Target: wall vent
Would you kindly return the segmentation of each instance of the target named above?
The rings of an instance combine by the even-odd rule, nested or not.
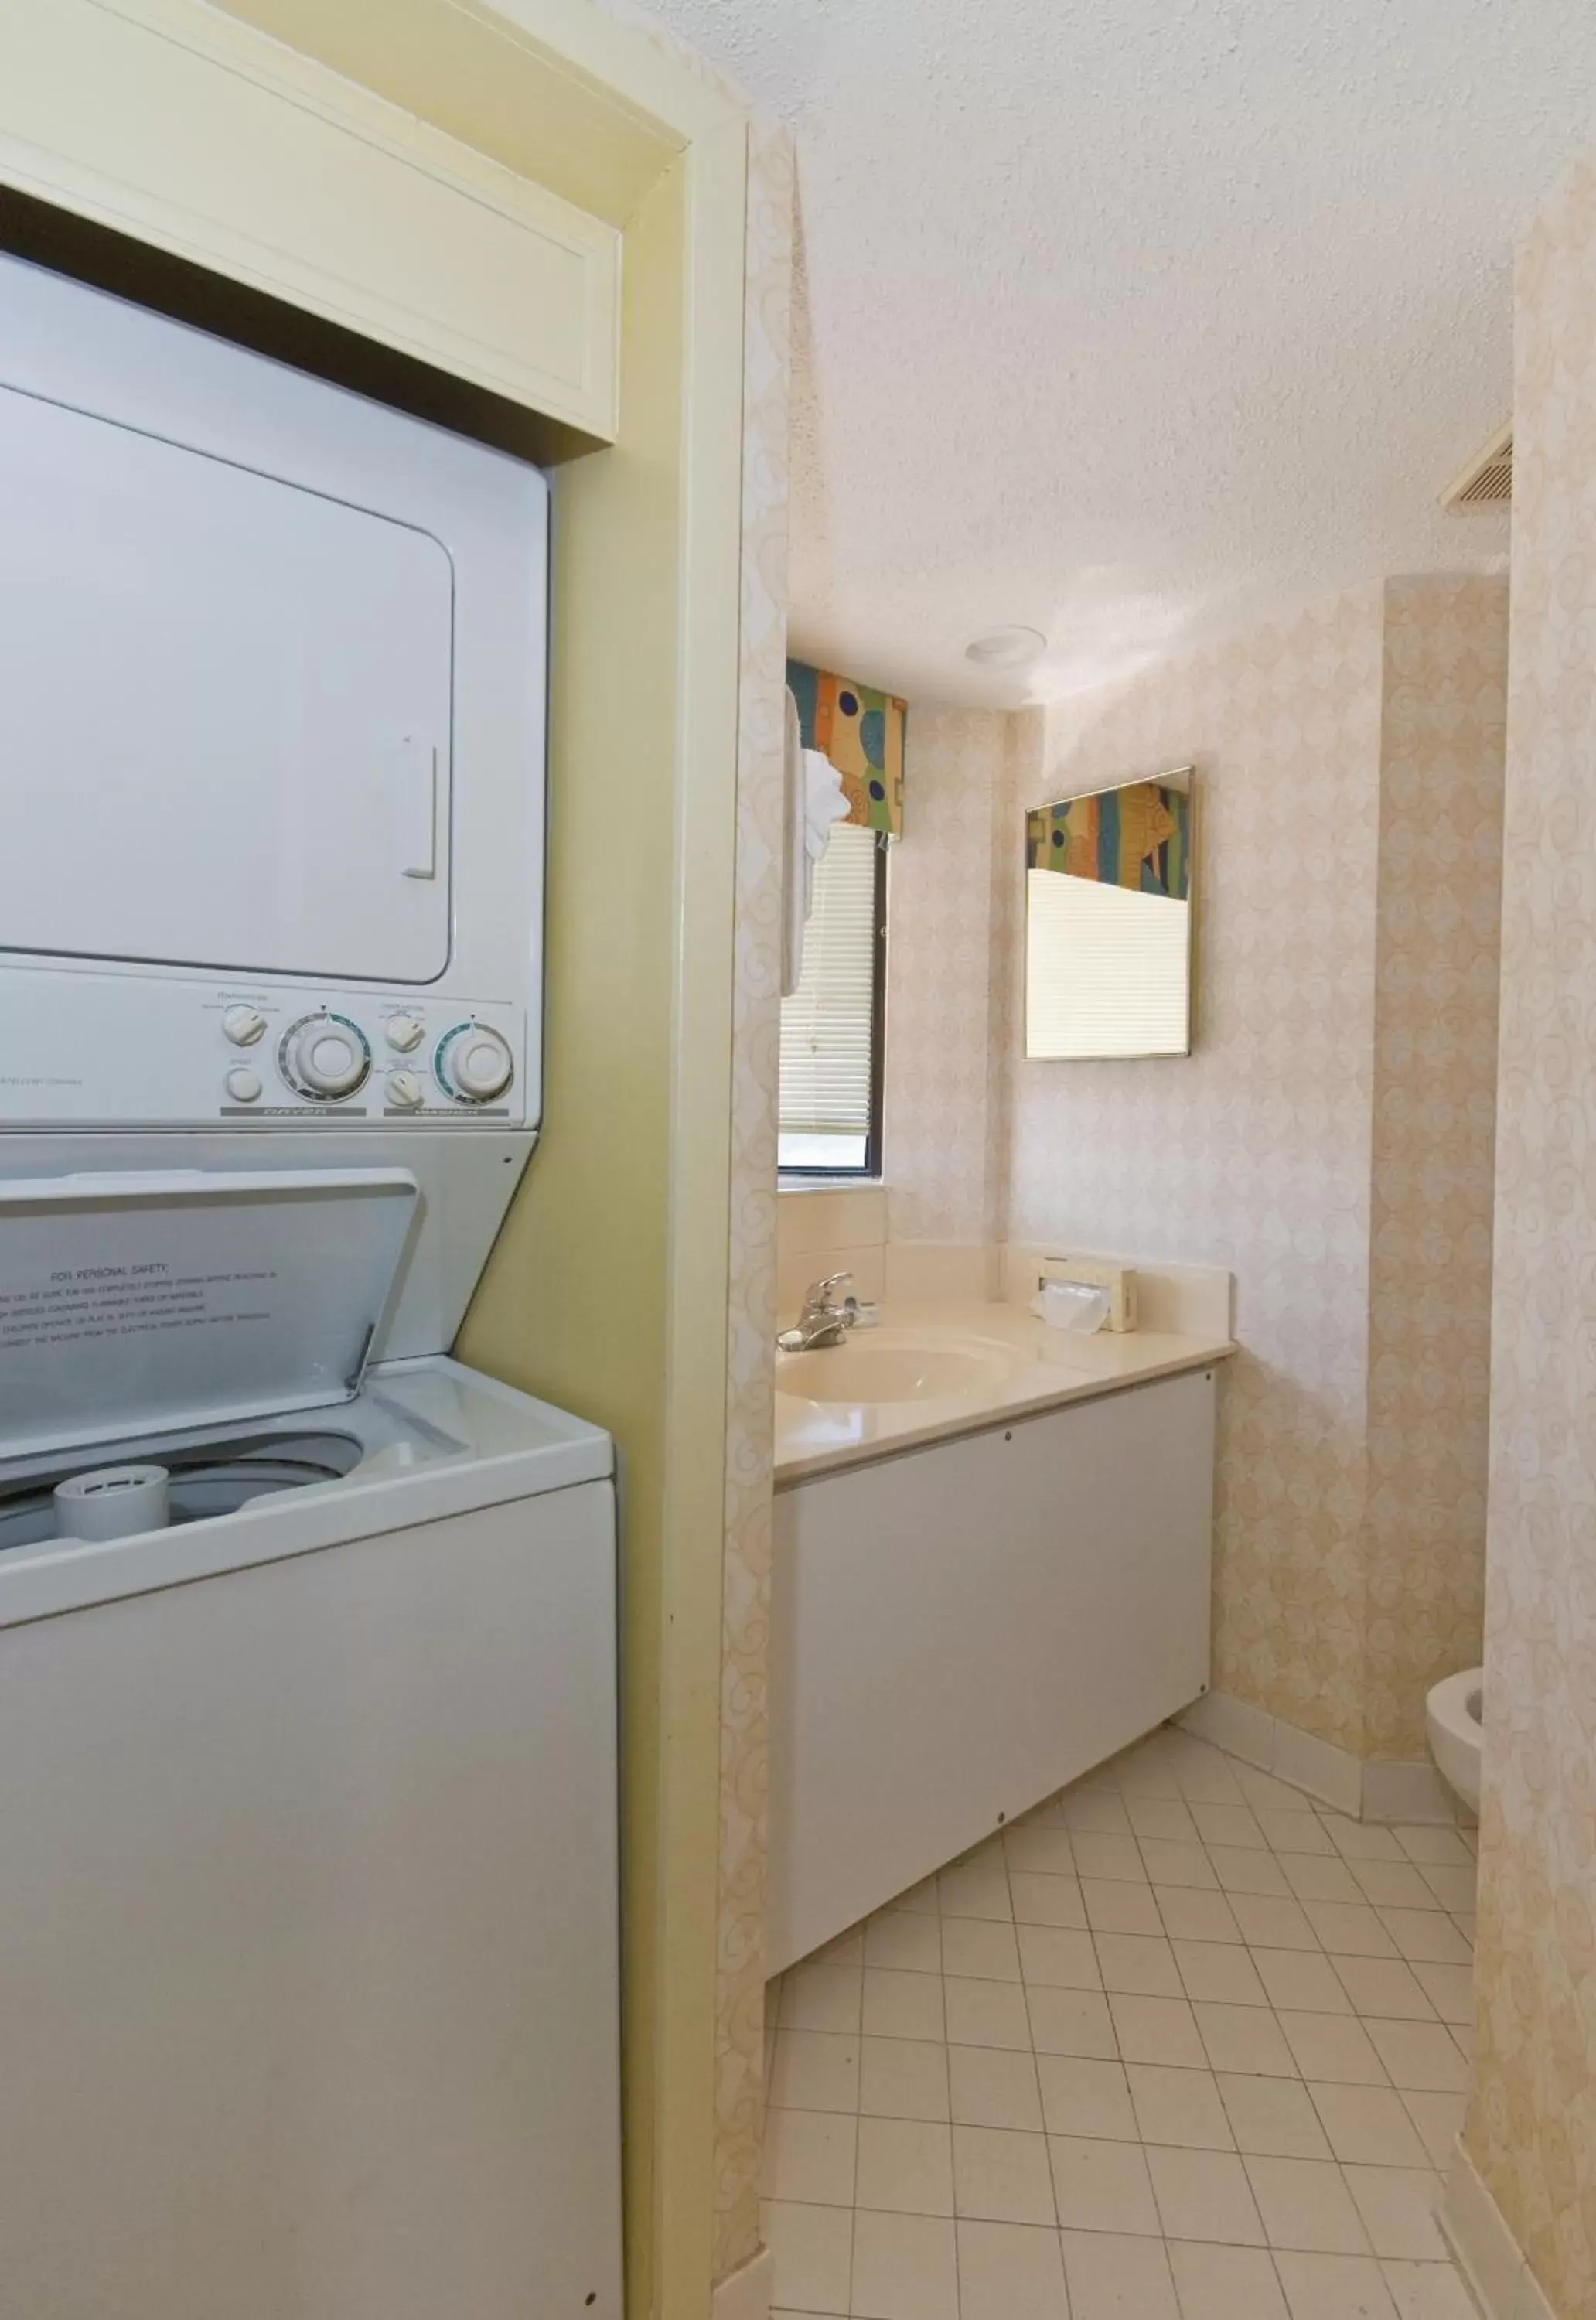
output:
[[[1510,504],[1512,494],[1513,433],[1510,421],[1497,430],[1440,496],[1442,507],[1451,513],[1463,513]]]

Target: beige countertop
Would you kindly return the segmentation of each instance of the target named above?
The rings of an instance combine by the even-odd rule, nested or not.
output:
[[[1212,1364],[1238,1350],[1230,1338],[1148,1331],[1084,1335],[1051,1330],[1022,1306],[995,1301],[914,1301],[881,1309],[876,1329],[859,1331],[839,1346],[800,1356],[777,1356],[775,1413],[775,1480],[778,1487],[921,1445]],[[849,1401],[839,1398],[852,1349],[953,1346],[960,1342],[980,1348],[990,1373],[967,1391],[940,1398],[885,1401]],[[795,1360],[809,1365],[803,1394],[783,1386],[784,1365]],[[821,1364],[836,1360],[838,1400]],[[822,1384],[829,1399],[812,1399],[814,1385]]]

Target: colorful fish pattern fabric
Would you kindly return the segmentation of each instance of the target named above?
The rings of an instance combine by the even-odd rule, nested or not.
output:
[[[803,745],[822,753],[840,775],[849,804],[848,821],[893,836],[902,835],[906,703],[878,689],[791,660],[785,673],[798,709]]]
[[[1029,868],[1048,870],[1180,901],[1190,899],[1191,798],[1189,792],[1147,782],[1079,797],[1033,811],[1027,815],[1027,860]]]

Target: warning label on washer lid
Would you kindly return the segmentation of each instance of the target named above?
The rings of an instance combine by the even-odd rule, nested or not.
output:
[[[76,1343],[132,1338],[273,1321],[272,1290],[278,1277],[275,1269],[190,1273],[163,1263],[86,1267],[52,1273],[36,1285],[0,1290],[0,1350],[63,1346]]]
[[[0,1461],[23,1452],[340,1402],[349,1398],[406,1249],[419,1192],[404,1171],[349,1169],[137,1172],[0,1183]]]

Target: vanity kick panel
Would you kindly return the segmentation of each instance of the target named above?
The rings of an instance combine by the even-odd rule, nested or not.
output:
[[[772,1780],[767,1971],[779,1972],[1192,1702],[1209,1684],[1215,1402],[1214,1373],[1197,1370],[798,1484],[775,1497],[770,1681]]]

